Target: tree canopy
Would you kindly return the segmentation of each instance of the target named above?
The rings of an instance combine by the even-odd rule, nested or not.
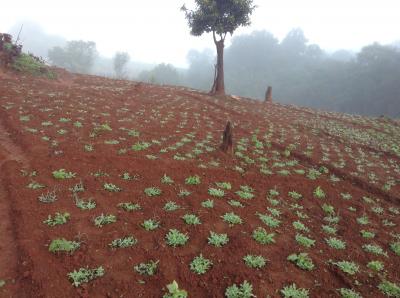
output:
[[[184,5],[182,9],[186,12],[186,16],[190,26],[192,35],[199,36],[205,33],[214,32],[222,37],[228,33],[232,34],[239,26],[248,26],[250,23],[250,16],[255,7],[253,4],[253,0],[195,0],[196,8],[195,10],[188,10]]]

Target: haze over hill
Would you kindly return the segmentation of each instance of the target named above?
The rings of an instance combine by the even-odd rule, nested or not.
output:
[[[275,101],[336,111],[378,116],[383,115],[398,117],[400,112],[399,36],[396,30],[400,25],[396,15],[397,1],[387,0],[380,3],[365,1],[362,5],[340,1],[328,4],[313,0],[296,3],[290,1],[270,2],[256,1],[257,7],[252,18],[252,25],[247,28],[239,28],[232,38],[228,38],[226,46],[226,92],[262,100],[268,84],[272,86]],[[211,87],[214,73],[215,55],[211,36],[194,37],[190,35],[184,15],[179,9],[185,1],[162,2],[154,0],[139,4],[128,4],[117,1],[112,7],[101,2],[94,12],[90,3],[60,3],[56,5],[47,1],[41,0],[39,5],[28,3],[21,5],[9,4],[0,21],[0,28],[17,36],[21,23],[25,24],[20,37],[25,49],[45,58],[49,61],[73,71],[77,71],[111,77],[117,76],[112,63],[115,52],[127,52],[130,58],[125,67],[124,78],[162,84],[182,85],[208,91]],[[84,71],[70,67],[65,63],[48,59],[48,51],[56,46],[64,47],[71,39],[96,42],[96,56],[90,68]],[[193,5],[193,1],[186,1],[187,6]]]

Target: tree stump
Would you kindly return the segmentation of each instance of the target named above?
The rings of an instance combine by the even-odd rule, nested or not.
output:
[[[268,86],[265,96],[265,102],[272,103],[272,87],[270,86]]]
[[[226,127],[223,133],[223,139],[222,143],[220,147],[223,152],[228,153],[226,152],[232,153],[233,151],[233,131],[230,121],[228,121],[226,125]]]

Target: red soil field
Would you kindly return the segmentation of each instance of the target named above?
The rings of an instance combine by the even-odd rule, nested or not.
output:
[[[283,288],[294,283],[300,288],[308,289],[310,297],[341,297],[338,288],[352,289],[364,297],[386,297],[379,285],[385,281],[400,285],[400,257],[395,248],[400,240],[400,124],[398,120],[352,116],[272,103],[266,103],[235,97],[215,97],[185,88],[161,86],[90,76],[63,74],[56,81],[1,73],[0,78],[0,236],[0,277],[5,283],[0,289],[0,297],[162,297],[167,291],[166,285],[174,280],[193,297],[224,297],[227,287],[247,281],[253,285],[253,294],[258,297],[281,297]],[[78,287],[73,286],[67,274],[80,268],[95,268],[103,266],[104,275]],[[51,253],[48,246],[56,237],[80,242],[80,247],[72,253]],[[230,154],[219,151],[223,131],[228,120],[233,124],[234,153]],[[289,254],[306,252],[314,264],[313,270],[303,270],[287,259]],[[190,236],[186,244],[175,248],[166,243],[166,235],[170,229],[176,229]],[[197,274],[190,269],[191,261],[200,254],[213,262],[206,274]],[[72,189],[78,182],[84,186],[84,192],[76,192],[80,199],[96,201],[95,209],[82,210],[77,207]],[[273,244],[261,244],[253,239],[253,232],[258,226],[275,235]],[[158,261],[157,271],[153,276],[140,275],[133,267],[150,260]],[[230,242],[219,248],[207,243],[211,231],[228,235]],[[247,255],[263,256],[267,261],[265,266],[259,269],[249,268],[242,259]],[[126,248],[111,248],[109,244],[114,240],[130,235],[137,239],[137,244]],[[58,213],[70,213],[69,222],[52,227],[42,222]],[[97,228],[93,219],[102,214],[116,215],[116,222]],[[224,190],[224,197],[215,197],[209,192],[211,188],[221,189],[216,182],[229,182],[233,188]],[[336,263],[340,261],[354,262],[359,268],[355,274],[345,273]],[[241,217],[242,224],[230,225],[220,217],[231,212]],[[295,238],[298,233],[316,241],[310,248],[300,245]],[[141,225],[147,219],[155,219],[161,225],[153,231],[146,231]],[[196,214],[201,221],[200,225],[189,225],[181,218],[186,214]],[[37,198],[54,190],[58,199],[51,203],[43,203]],[[71,179],[55,179],[53,172],[62,169],[75,174]],[[117,205],[124,202],[138,203],[141,208],[130,213]],[[335,249],[326,242],[331,236],[345,243],[345,249]],[[279,221],[278,226],[271,226],[260,220],[260,213]],[[371,261],[380,261],[385,267],[378,273],[366,265]],[[143,191],[153,186],[163,192],[157,196],[149,196]],[[163,206],[171,200],[181,207],[174,211],[166,211]],[[184,182],[190,176],[198,176],[201,182],[195,186]],[[121,191],[111,192],[103,187],[108,182],[119,187]],[[214,208],[204,208],[202,202],[208,199],[214,200]],[[171,177],[175,183],[167,184],[160,182],[164,175]],[[374,232],[375,238],[362,237],[361,230]],[[368,250],[368,244],[382,249],[381,253]],[[292,223],[298,221],[305,225],[302,231]],[[240,197],[240,189],[254,198]],[[327,233],[323,226],[334,228],[335,232]],[[130,179],[123,179],[123,173],[129,173]],[[318,189],[325,195],[318,197]]]

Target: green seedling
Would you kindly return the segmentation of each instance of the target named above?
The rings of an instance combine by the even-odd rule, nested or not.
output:
[[[221,247],[225,245],[229,242],[229,238],[227,234],[218,234],[214,232],[210,231],[210,235],[208,238],[208,243],[216,247]]]
[[[197,274],[204,274],[210,269],[213,264],[213,263],[211,260],[204,258],[202,254],[199,254],[201,255],[195,257],[190,264],[190,270],[191,270]]]
[[[54,218],[50,215],[48,215],[48,218],[42,222],[48,225],[54,227],[52,226],[60,225],[64,224],[68,222],[70,218],[70,214],[68,212],[62,213],[57,212],[54,216]]]
[[[78,287],[82,285],[83,283],[87,283],[99,277],[102,277],[105,273],[105,271],[101,265],[100,267],[92,269],[86,268],[80,268],[78,271],[76,270],[67,274],[67,275],[72,282],[73,286]]]
[[[170,229],[168,233],[166,235],[166,243],[171,246],[174,247],[181,246],[185,245],[188,240],[189,240],[189,236],[186,234],[180,232],[179,230],[175,229]]]
[[[147,263],[141,263],[137,265],[134,266],[134,270],[140,274],[141,275],[145,275],[150,276],[154,275],[157,271],[159,260],[155,261],[151,260]]]
[[[70,179],[75,177],[76,175],[76,173],[70,172],[66,172],[66,170],[64,169],[60,169],[52,172],[54,178],[57,179],[62,179],[60,180],[66,179]]]
[[[136,244],[137,244],[138,240],[132,236],[129,236],[121,238],[115,239],[108,245],[112,248],[125,248],[133,246]]]
[[[266,265],[266,260],[263,256],[257,255],[246,255],[243,259],[245,263],[248,267],[253,268],[260,269]]]
[[[58,238],[60,239],[53,239],[49,246],[49,251],[53,253],[62,252],[72,253],[80,247],[80,242],[70,241],[63,238]]]

